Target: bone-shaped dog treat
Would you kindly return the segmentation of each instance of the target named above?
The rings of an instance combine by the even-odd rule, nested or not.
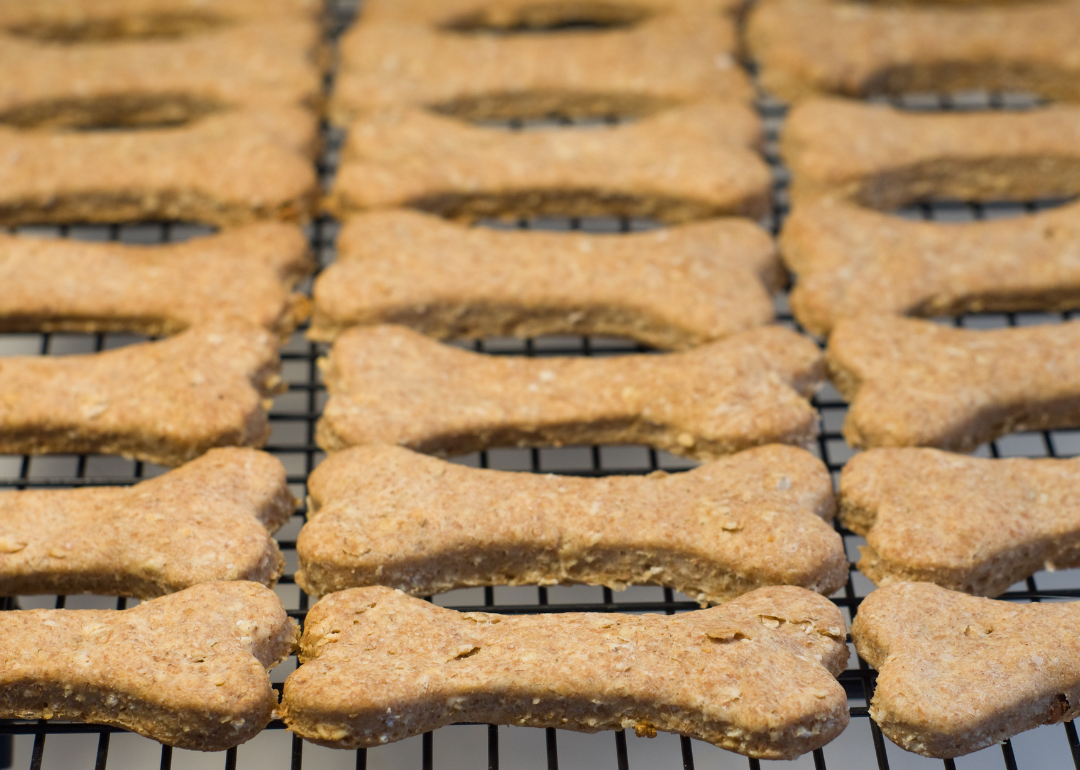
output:
[[[302,220],[308,216],[319,186],[310,158],[318,134],[312,116],[300,107],[236,111],[212,115],[185,127],[134,131],[49,133],[0,128],[0,157],[7,159],[0,166],[0,225],[47,222],[113,222],[137,220],[187,220],[227,226],[264,218]]]
[[[792,173],[791,197],[798,202],[827,195],[848,198],[866,206],[886,210],[926,200],[1023,200],[1080,194],[1080,106],[1059,106],[1019,112],[994,111],[938,114],[906,113],[888,105],[866,104],[835,99],[815,99],[801,103],[791,110],[782,139],[782,154]]]
[[[375,444],[338,453],[319,466],[308,484],[313,508],[296,544],[301,566],[295,580],[309,594],[322,595],[354,586],[386,585],[420,596],[476,585],[584,583],[621,589],[630,584],[656,584],[676,588],[703,603],[719,603],[765,585],[797,585],[829,595],[847,580],[848,564],[840,537],[828,523],[833,505],[830,475],[822,463],[803,449],[775,445],[749,450],[682,474],[585,479],[471,469],[395,447]]]
[[[225,750],[251,739],[268,724],[278,699],[266,673],[292,652],[299,631],[273,592],[264,586],[249,582],[205,583],[127,610],[35,610],[0,612],[0,718],[63,719],[120,726],[175,747],[207,751]]]
[[[157,335],[174,333],[223,315],[238,316],[286,337],[308,313],[308,300],[289,290],[314,268],[306,238],[298,227],[275,223],[254,224],[217,235],[176,244],[143,246],[0,235],[0,281],[6,289],[0,294],[0,328],[4,331],[132,331]]]
[[[848,0],[765,0],[757,4],[749,19],[747,37],[754,59],[762,65],[761,78],[765,88],[785,100],[795,100],[817,93],[836,93],[852,96],[980,90],[995,92],[1033,92],[1054,100],[1080,100],[1080,61],[1075,57],[1076,41],[1080,32],[1080,5],[1073,0],[1058,2],[981,2],[977,0],[955,0],[951,2],[863,2]]]
[[[667,107],[718,98],[747,104],[754,94],[745,73],[736,63],[737,36],[735,20],[716,14],[667,15],[624,30],[576,31],[538,35],[462,34],[416,23],[359,23],[341,39],[342,62],[331,107],[334,121],[343,125],[375,109],[406,105],[426,107],[469,120],[543,117],[555,114],[577,117],[645,115]]]
[[[451,118],[411,109],[381,112],[352,124],[328,208],[342,219],[362,209],[411,207],[458,219],[546,215],[613,215],[650,217],[675,222],[733,214],[758,217],[769,211],[769,170],[755,150],[760,128],[758,117],[742,104],[707,101],[691,106],[673,109],[624,125],[594,127],[587,130],[544,130],[519,132],[469,125]]]
[[[119,454],[166,465],[176,465],[190,460],[217,446],[262,446],[270,435],[267,411],[270,396],[281,386],[276,338],[270,332],[234,320],[224,320],[190,329],[164,341],[142,343],[102,353],[56,357],[29,356],[0,358],[0,453],[35,454],[55,452]]]
[[[70,490],[32,490],[0,493],[0,595],[92,593],[150,598],[214,580],[249,580],[272,586],[284,570],[284,559],[270,534],[286,522],[296,508],[280,461],[253,449],[225,448],[215,450],[168,474],[125,488],[86,488]]]
[[[315,316],[309,337],[329,342],[349,326],[397,322],[439,338],[502,336],[530,337],[554,333],[627,335],[658,348],[687,348],[771,321],[775,315],[769,293],[782,285],[785,277],[770,236],[756,224],[740,219],[719,220],[650,232],[612,236],[532,231],[505,232],[483,228],[466,228],[418,212],[396,211],[361,214],[346,224],[337,241],[338,259],[315,281]]]
[[[316,431],[319,445],[330,452],[368,443],[398,444],[426,453],[453,454],[500,446],[624,443],[641,443],[704,460],[768,443],[808,444],[817,434],[817,414],[806,400],[818,387],[824,370],[819,349],[808,339],[781,327],[761,327],[688,352],[665,355],[629,355],[607,359],[494,357],[446,346],[401,326],[356,327],[337,339],[323,370],[331,397]]]
[[[586,24],[609,28],[621,28],[635,26],[659,16],[675,13],[693,14],[698,18],[736,13],[743,5],[743,0],[587,0],[463,0],[371,0],[364,3],[361,23],[368,25],[387,22],[405,22],[429,24],[438,28],[466,33],[479,32],[557,31],[570,26]]]
[[[950,589],[991,596],[1003,593],[1011,585],[1042,569],[1080,567],[1080,507],[1076,502],[1080,488],[1080,460],[971,458],[930,449],[877,449],[854,456],[844,468],[841,480],[841,521],[850,529],[868,538],[858,568],[879,586],[904,580],[933,582]]]
[[[834,678],[846,665],[845,625],[839,610],[824,597],[796,587],[772,587],[758,590],[717,608],[673,616],[576,613],[517,617],[449,611],[381,586],[343,591],[322,599],[309,613],[299,655],[304,664],[286,680],[281,711],[290,730],[318,744],[344,748],[379,745],[461,721],[570,729],[587,733],[633,727],[640,736],[672,731],[758,758],[792,758],[825,744],[842,731],[848,722],[847,697]]]
[[[1080,343],[1080,322],[980,331],[946,327],[928,321],[886,317],[862,317],[839,322],[831,335],[827,354],[830,376],[851,406],[844,425],[844,438],[856,447],[927,446],[970,452],[980,444],[1010,432],[1047,429],[1080,425],[1080,361],[1071,353]]]
[[[927,583],[900,583],[873,591],[861,604],[850,632],[860,656],[880,672],[869,712],[887,737],[905,749],[928,757],[947,758],[973,752],[1026,730],[1076,718],[1080,694],[1080,607],[1075,603],[1043,603],[1017,604],[961,594]]]
[[[786,219],[780,242],[785,263],[799,276],[791,296],[791,306],[801,325],[813,333],[827,335],[839,319],[866,314],[940,316],[982,311],[1058,310],[1080,307],[1080,265],[1074,255],[1080,252],[1080,205],[1075,204],[1022,217],[960,224],[912,221],[833,199],[797,204]]]

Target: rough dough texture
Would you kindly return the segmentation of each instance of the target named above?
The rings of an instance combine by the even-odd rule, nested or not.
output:
[[[309,612],[300,652],[303,665],[286,680],[281,712],[290,730],[318,744],[346,748],[381,745],[458,721],[560,728],[586,732],[632,728],[641,736],[673,731],[757,758],[792,758],[830,742],[848,723],[847,698],[834,677],[844,669],[848,657],[843,617],[831,601],[794,586],[763,588],[717,608],[672,616],[583,613],[514,617],[483,613],[456,613],[381,586],[339,592],[323,599]]]
[[[0,225],[52,222],[60,223],[159,220],[201,221],[222,227],[265,218],[299,221],[307,220],[319,189],[311,157],[317,145],[317,126],[311,113],[301,108],[270,108],[228,112],[208,116],[185,127],[128,131],[49,133],[0,128],[0,212]]]
[[[177,465],[195,458],[216,446],[263,446],[271,433],[267,414],[270,398],[281,386],[276,338],[270,332],[233,319],[190,329],[164,341],[141,343],[110,351],[85,355],[4,357],[0,362],[0,454],[82,453],[117,454],[166,465]]]
[[[1080,345],[1080,322],[989,330],[956,329],[928,321],[881,316],[842,320],[835,328],[829,342],[827,357],[831,378],[851,405],[843,429],[845,439],[854,447],[929,446],[958,451],[972,451],[981,444],[1011,432],[1080,426],[1080,361],[1070,353]]]
[[[857,568],[879,586],[900,581],[925,581],[968,593],[996,596],[1039,570],[1080,567],[1080,460],[971,458],[930,449],[877,449],[854,456],[845,466],[841,478],[841,520],[846,527],[868,538]]]
[[[717,98],[746,104],[754,97],[750,82],[736,61],[737,41],[735,21],[716,15],[667,15],[626,30],[576,31],[507,36],[448,33],[420,23],[357,23],[341,41],[341,68],[331,106],[331,118],[342,126],[375,109],[402,106],[428,107],[468,120],[544,117],[553,114],[575,117],[600,117],[650,114],[666,107]]]
[[[287,488],[285,470],[275,457],[252,449],[219,448],[165,475],[129,487],[15,491],[0,493],[0,595],[92,593],[150,598],[215,580],[249,580],[273,587],[285,568],[284,558],[270,535],[290,518],[297,504]]]
[[[331,397],[317,428],[318,444],[328,452],[368,443],[398,444],[424,453],[457,454],[501,446],[640,443],[705,460],[769,442],[806,445],[817,436],[818,416],[807,399],[821,383],[824,368],[820,351],[812,341],[782,327],[761,327],[688,352],[663,355],[630,355],[597,359],[562,357],[541,358],[495,357],[446,346],[401,326],[356,327],[339,338],[322,368]]]
[[[588,479],[471,469],[387,445],[372,445],[336,454],[320,465],[309,481],[311,508],[296,545],[301,565],[295,580],[306,592],[317,596],[356,586],[387,585],[420,597],[468,586],[583,583],[621,590],[632,583],[669,586],[706,604],[723,602],[765,585],[796,585],[828,595],[845,585],[849,567],[840,537],[828,523],[833,511],[831,480],[824,464],[802,449],[776,445],[751,449],[682,474]]]
[[[534,337],[544,334],[595,334],[631,337],[657,348],[680,349],[696,346],[774,320],[771,292],[781,288],[786,277],[769,234],[756,224],[740,219],[717,220],[637,234],[599,235],[530,231],[506,232],[484,228],[466,228],[416,211],[389,211],[358,215],[345,224],[337,240],[337,260],[320,275],[314,286],[315,313],[309,337],[330,342],[350,326],[380,323],[400,323],[441,339],[498,336]]]
[[[1071,720],[1080,714],[1074,704],[1080,704],[1080,603],[1014,603],[969,596],[926,583],[900,583],[874,591],[861,604],[850,632],[860,656],[880,672],[869,712],[887,737],[906,749],[928,757],[947,758],[969,753],[1041,725]]]
[[[794,314],[807,331],[826,336],[839,319],[867,314],[951,316],[969,312],[1039,310],[1069,310],[1080,306],[1080,203],[1021,217],[969,223],[949,223],[912,221],[832,198],[797,204],[785,221],[780,243],[784,261],[798,277],[790,298]]]
[[[760,140],[760,119],[746,106],[730,102],[706,101],[690,106],[668,110],[631,124],[570,130],[509,131],[472,125],[416,109],[386,111],[355,122],[350,129],[337,178],[326,207],[342,219],[364,209],[410,207],[465,221],[489,217],[512,218],[550,214],[562,216],[641,216],[676,222],[730,215],[758,218],[769,211],[770,172],[755,150]]]
[[[813,99],[796,105],[789,114],[781,144],[782,155],[792,172],[791,198],[798,203],[826,195],[850,199],[871,208],[890,210],[916,202],[947,199],[970,201],[1028,200],[1080,194],[1080,107],[1058,106],[1014,112],[998,111],[922,114],[902,111],[887,105],[865,104],[835,99]]]
[[[35,610],[0,612],[0,718],[61,719],[119,726],[178,748],[212,751],[228,749],[252,738],[268,724],[278,699],[266,671],[284,660],[294,648],[299,631],[272,590],[252,582],[205,583],[127,610]]]
[[[837,93],[849,96],[982,90],[997,92],[1033,92],[1053,100],[1080,100],[1080,53],[1076,42],[1080,33],[1080,5],[1077,1],[969,3],[965,1],[922,3],[869,2],[834,0],[761,0],[750,15],[747,36],[752,55],[760,65],[764,88],[789,102],[818,93]]]
[[[272,330],[285,339],[310,310],[307,299],[289,290],[315,268],[306,237],[298,227],[267,222],[246,226],[215,235],[175,244],[144,246],[0,235],[0,330],[5,332],[54,331],[100,332],[129,331],[155,335],[171,334],[222,316],[235,316]]]
[[[582,25],[591,25],[616,29],[634,26],[671,13],[690,14],[699,19],[708,16],[729,16],[739,12],[745,0],[365,0],[360,21],[366,25],[388,22],[405,22],[429,24],[438,28],[467,33],[505,33],[547,31]]]

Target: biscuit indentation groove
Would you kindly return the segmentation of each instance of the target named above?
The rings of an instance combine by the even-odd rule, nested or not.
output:
[[[779,327],[761,327],[688,352],[665,355],[630,355],[611,358],[555,358],[493,357],[446,346],[400,326],[356,327],[338,338],[323,369],[331,397],[318,426],[318,443],[329,452],[367,443],[397,444],[427,453],[458,454],[490,447],[614,443],[640,443],[705,460],[765,443],[807,444],[817,433],[817,415],[807,400],[820,383],[823,370],[821,353],[811,340]]]
[[[321,600],[309,613],[301,646],[302,665],[286,682],[281,711],[290,730],[318,744],[344,748],[376,746],[461,721],[557,728],[588,732],[633,728],[641,735],[675,732],[758,758],[791,758],[823,745],[841,732],[848,722],[847,698],[834,677],[844,668],[848,655],[843,617],[831,601],[794,586],[759,589],[721,607],[673,616],[584,613],[516,617],[481,613],[460,614],[382,587],[343,590]],[[741,633],[744,640],[723,643]]]

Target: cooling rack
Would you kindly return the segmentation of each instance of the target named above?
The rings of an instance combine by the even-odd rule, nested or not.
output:
[[[690,739],[664,734],[649,740],[622,732],[587,735],[551,729],[457,725],[381,748],[351,752],[324,749],[295,739],[278,721],[249,743],[218,755],[174,750],[115,728],[68,723],[0,720],[0,768],[210,768],[408,770],[501,770],[618,770],[758,768],[780,764],[747,759]],[[1073,724],[1044,727],[956,761],[926,760],[907,753],[888,742],[867,715],[867,702],[874,688],[875,673],[855,656],[840,679],[849,697],[852,724],[835,742],[784,767],[840,770],[874,768],[1080,768],[1080,742]],[[282,351],[283,375],[290,389],[274,402],[269,450],[285,463],[293,493],[303,500],[305,479],[323,457],[314,442],[315,424],[327,397],[315,362],[326,350],[305,340],[301,328]],[[469,589],[434,598],[442,606],[516,614],[567,611],[676,613],[698,609],[696,603],[667,589],[638,587],[622,592],[583,586]],[[684,470],[694,463],[643,447],[592,446],[530,449],[496,449],[455,459],[469,465],[519,471],[595,476]],[[93,485],[128,485],[164,472],[163,467],[91,454],[40,457],[0,456],[0,489],[65,488]],[[493,355],[551,355],[600,356],[645,350],[626,340],[592,337],[548,337],[531,340],[490,339],[459,344]],[[145,223],[120,226],[27,227],[20,231],[63,237],[138,243],[175,242],[210,232],[206,228],[176,223]],[[111,349],[141,339],[134,334],[0,334],[0,355],[24,354],[55,355]],[[1069,457],[1080,454],[1080,430],[1014,434],[979,449],[981,456]],[[827,387],[814,399],[823,425],[814,449],[836,477],[852,452],[839,433],[847,407],[836,391]],[[1024,204],[936,204],[910,208],[897,215],[939,221],[961,221],[1019,215],[1059,203],[1040,200]],[[767,130],[766,156],[773,170],[775,214],[765,224],[777,232],[786,210],[787,172],[777,158],[777,138],[786,111],[782,104],[762,97],[757,103]],[[1004,598],[1014,601],[1059,601],[1080,597],[1080,570],[1040,574],[1011,588]],[[900,106],[915,109],[1023,108],[1035,102],[1021,95],[970,94],[952,97],[922,96],[900,100]],[[489,226],[604,232],[622,232],[659,226],[652,222],[611,218],[571,219],[544,218]],[[292,616],[302,621],[310,602],[291,577],[296,567],[295,539],[303,520],[303,510],[277,536],[287,561],[287,572],[277,590]],[[133,606],[136,602],[115,597],[37,596],[0,599],[0,609],[43,607],[101,608]],[[1071,314],[971,314],[943,321],[974,328],[1062,322]],[[333,260],[337,223],[321,218],[306,230],[321,268]],[[872,585],[855,570],[844,589],[831,597],[849,620]],[[333,176],[342,135],[324,126],[325,148],[319,167],[325,183]],[[328,9],[328,34],[337,35],[355,14],[355,4],[341,0]],[[776,299],[778,322],[797,329],[783,294]],[[855,561],[862,539],[840,528],[850,560]],[[294,658],[272,673],[277,688],[295,665]],[[528,129],[538,122],[507,124],[510,129]]]

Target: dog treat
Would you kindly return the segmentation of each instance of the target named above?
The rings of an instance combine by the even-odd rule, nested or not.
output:
[[[820,384],[824,370],[821,353],[812,341],[783,327],[760,327],[684,353],[593,358],[554,357],[550,358],[494,357],[449,347],[400,326],[354,328],[338,339],[322,369],[331,397],[317,428],[318,444],[328,452],[368,443],[399,444],[420,452],[449,455],[502,446],[641,443],[698,459],[711,459],[754,446],[772,443],[806,445],[817,436],[817,414],[807,400]]]
[[[5,36],[0,47],[0,68],[6,75],[0,83],[0,124],[21,128],[62,128],[159,127],[180,125],[236,107],[259,109],[275,106],[319,106],[322,80],[317,58],[319,31],[316,21],[293,18],[246,23],[180,40],[148,40],[99,45],[60,45]]]
[[[661,731],[679,733],[754,757],[789,759],[826,744],[843,730],[848,721],[847,697],[835,678],[848,661],[844,620],[834,604],[814,593],[795,587],[762,588],[720,607],[672,616],[592,613],[522,616],[454,612],[381,586],[343,591],[322,599],[309,613],[300,647],[301,667],[286,680],[281,711],[289,730],[317,744],[343,748],[372,747],[459,722],[550,727],[586,732],[632,728],[643,737]]]
[[[981,444],[1011,432],[1080,426],[1080,361],[1070,354],[1080,343],[1080,322],[985,331],[952,328],[921,320],[870,316],[840,321],[831,334],[827,356],[831,378],[851,405],[844,426],[844,438],[855,447],[930,446],[957,451],[972,451]]]
[[[331,118],[342,126],[376,109],[405,106],[426,107],[468,120],[544,117],[554,114],[571,117],[646,115],[669,107],[709,99],[722,99],[748,105],[754,94],[749,80],[735,59],[738,47],[735,21],[716,14],[666,16],[627,30],[576,31],[539,35],[467,35],[437,30],[426,24],[406,23],[356,24],[341,40],[341,68],[331,106]]]
[[[316,146],[317,128],[308,111],[297,108],[238,111],[209,117],[179,129],[149,129],[138,131],[49,133],[0,128],[0,212],[0,225],[55,222],[117,222],[137,220],[188,220],[228,227],[266,217],[294,221],[307,219],[318,192],[318,180],[310,158]]]
[[[799,322],[812,333],[827,335],[839,319],[866,314],[942,316],[985,311],[1064,310],[1080,307],[1080,266],[1073,255],[1080,253],[1080,205],[1075,204],[1022,217],[969,223],[947,223],[912,221],[865,209],[847,202],[827,199],[796,205],[786,220],[780,241],[784,262],[799,276],[791,295],[791,306]]]
[[[840,537],[827,522],[832,517],[833,501],[830,476],[823,464],[803,449],[775,445],[749,450],[685,473],[602,479],[573,478],[471,469],[387,445],[358,447],[330,457],[312,475],[309,488],[313,508],[296,544],[301,566],[295,580],[306,592],[317,596],[356,586],[387,585],[420,597],[468,586],[583,583],[621,589],[633,583],[672,587],[704,603],[720,603],[765,585],[797,585],[828,595],[845,585],[849,567]]]
[[[117,454],[166,465],[179,465],[217,446],[263,446],[270,434],[267,412],[271,395],[280,389],[279,362],[275,335],[249,324],[224,319],[212,324],[193,328],[164,341],[142,343],[107,352],[56,357],[29,356],[0,358],[0,454],[85,453]]]
[[[131,487],[0,492],[0,595],[89,593],[150,598],[214,580],[252,580],[272,587],[285,569],[284,559],[270,534],[286,522],[297,506],[287,487],[284,468],[275,457],[252,449],[218,448],[178,469]]]
[[[1021,604],[969,596],[926,583],[900,583],[874,591],[861,604],[850,632],[860,656],[880,672],[869,712],[886,736],[903,748],[928,757],[948,758],[970,753],[1037,726],[1075,719],[1080,695],[1080,603],[1039,603]]]
[[[467,228],[415,211],[390,211],[358,215],[346,224],[337,240],[338,259],[315,281],[315,315],[309,337],[329,342],[350,326],[397,322],[439,338],[499,336],[531,337],[552,333],[630,336],[654,347],[680,349],[702,344],[774,320],[771,292],[781,288],[786,278],[771,238],[760,226],[742,219],[718,220],[637,234],[597,235],[532,231],[505,232],[483,228]]]
[[[156,335],[171,334],[224,315],[235,316],[270,329],[285,339],[308,312],[310,302],[290,289],[314,268],[307,242],[300,228],[274,223],[248,225],[222,234],[175,244],[144,246],[0,235],[0,330],[7,332],[48,331],[131,331]]]
[[[1080,4],[1073,1],[1047,2],[867,2],[836,0],[762,0],[750,15],[747,37],[754,58],[761,66],[761,79],[765,89],[788,101],[819,93],[836,93],[852,96],[980,90],[996,92],[1033,92],[1052,99],[1076,101],[1080,96],[1080,60],[1076,56],[1076,41],[1080,31]]]
[[[887,210],[922,201],[949,199],[971,201],[1027,200],[1080,194],[1080,107],[1062,106],[1014,112],[995,111],[937,114],[903,112],[887,105],[863,104],[835,99],[813,99],[792,108],[782,139],[782,155],[792,171],[791,197],[798,202],[827,195],[848,198],[868,207]]]
[[[268,724],[278,699],[266,673],[292,653],[299,632],[272,590],[252,582],[205,583],[125,610],[29,610],[0,612],[0,639],[4,640],[0,661],[0,718],[72,720],[123,727],[174,747],[206,751],[226,750],[252,738]]]
[[[446,30],[464,33],[501,33],[557,31],[567,28],[584,27],[615,29],[632,27],[672,13],[692,14],[698,19],[709,16],[730,16],[739,11],[745,3],[741,0],[541,0],[397,0],[366,0],[360,20],[363,25],[390,22],[424,23]]]
[[[879,449],[857,455],[845,465],[841,479],[841,520],[845,526],[868,539],[857,568],[879,586],[901,581],[929,581],[957,591],[993,596],[1040,570],[1080,566],[1080,509],[1076,502],[1080,488],[1080,459],[986,459],[965,457],[930,449]]]
[[[462,220],[490,217],[615,215],[649,217],[675,222],[729,215],[762,216],[769,211],[770,172],[755,148],[760,138],[760,120],[747,106],[712,101],[670,110],[627,125],[595,127],[587,130],[550,130],[519,132],[469,125],[454,119],[418,110],[387,111],[355,122],[350,129],[339,171],[327,208],[342,219],[362,209],[410,207]]]

